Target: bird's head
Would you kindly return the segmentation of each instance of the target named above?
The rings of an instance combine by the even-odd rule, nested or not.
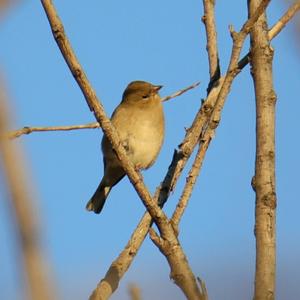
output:
[[[163,87],[160,85],[154,85],[148,82],[142,81],[133,81],[128,85],[123,94],[122,101],[123,102],[131,102],[131,103],[135,102],[144,103],[151,102],[154,100],[159,100],[160,102],[160,97],[158,93],[158,91]]]

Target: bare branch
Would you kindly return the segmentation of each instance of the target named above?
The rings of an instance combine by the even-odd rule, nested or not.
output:
[[[280,19],[273,27],[269,30],[268,35],[269,40],[271,40],[280,33],[280,32],[286,25],[294,16],[299,10],[300,8],[300,1],[297,1],[297,2],[290,6],[286,13]]]
[[[272,69],[273,53],[268,34],[265,29],[267,26],[267,21],[266,14],[263,14],[255,25],[251,31],[250,39],[251,47],[251,72],[254,82],[256,105],[256,149],[255,176],[252,182],[255,189],[256,196],[255,207],[255,221],[256,255],[255,286],[254,299],[258,300],[263,299],[275,300],[276,264],[276,203],[275,160],[275,113],[276,95],[274,91]],[[253,15],[259,4],[259,0],[249,0],[248,5],[249,16]]]
[[[91,123],[80,125],[59,126],[39,127],[22,127],[24,128],[18,130],[12,131],[7,134],[10,139],[16,138],[22,136],[20,135],[29,134],[33,132],[38,132],[57,131],[68,131],[82,129],[90,129],[99,128],[100,126],[98,122],[95,122]]]
[[[3,93],[3,87],[0,83],[0,153],[3,171],[5,176],[10,196],[13,218],[16,224],[20,246],[23,258],[24,269],[29,287],[30,299],[37,300],[43,299],[48,300],[55,299],[53,294],[54,290],[52,286],[50,288],[48,269],[40,247],[40,238],[39,225],[36,216],[40,214],[36,210],[31,200],[32,195],[28,180],[29,176],[24,165],[24,160],[19,149],[5,137],[5,132],[7,132],[9,117]]]
[[[209,93],[213,85],[220,77],[220,69],[218,52],[217,41],[217,34],[215,20],[215,12],[214,14],[215,0],[203,0],[204,11],[204,15],[202,18],[202,20],[205,25],[207,41],[207,46],[209,65],[210,79],[210,83],[209,83],[207,92]]]
[[[183,143],[180,145],[179,158],[177,158],[176,166],[176,170],[172,173],[172,178],[171,183],[166,186],[162,186],[162,192],[160,195],[159,203],[164,202],[164,198],[167,198],[169,194],[173,189],[178,177],[177,173],[180,174],[189,156],[199,140],[202,131],[208,119],[210,119],[209,125],[214,129],[217,127],[220,119],[221,111],[225,103],[226,98],[229,92],[233,79],[237,76],[240,71],[238,68],[238,61],[244,40],[252,27],[267,6],[270,0],[263,0],[255,15],[246,21],[239,33],[233,32],[234,40],[231,57],[226,75],[220,78],[217,85],[212,89],[195,118],[191,128],[187,130],[187,133]],[[208,132],[204,139],[205,140],[210,141],[210,137],[214,135],[213,132]],[[174,157],[172,161],[176,161]]]
[[[197,178],[199,174],[206,151],[217,127],[220,121],[221,113],[234,78],[238,75],[238,63],[241,49],[248,32],[255,23],[255,22],[263,12],[269,1],[265,1],[263,6],[261,2],[260,8],[256,10],[254,17],[249,19],[243,26],[239,33],[234,32],[232,28],[229,28],[233,37],[233,45],[231,57],[227,72],[225,76],[219,93],[217,97],[216,104],[210,117],[209,123],[203,134],[203,143],[200,144],[199,149],[192,167],[189,173],[186,184],[177,206],[172,218],[172,222],[175,228],[177,228],[181,217],[185,209]]]
[[[148,212],[146,212],[136,228],[127,244],[123,250],[119,255],[112,263],[104,277],[98,284],[92,295],[90,296],[90,300],[104,299],[108,299],[112,294],[118,287],[120,281],[130,266],[145,238],[152,223],[152,219]],[[97,294],[98,298],[95,298]]]
[[[172,231],[169,228],[166,216],[156,203],[153,200],[143,181],[140,173],[136,171],[133,165],[130,161],[115,129],[106,115],[103,107],[96,95],[73,51],[69,41],[64,31],[64,28],[61,21],[58,16],[51,0],[40,0],[44,8],[56,42],[66,62],[76,81],[80,87],[85,97],[87,103],[104,132],[111,143],[121,163],[124,170],[127,174],[131,182],[135,188],[145,206],[160,229],[166,235]]]
[[[243,36],[244,34],[247,35],[250,31],[254,25],[257,21],[260,16],[262,16],[271,0],[261,0],[258,6],[253,13],[246,23],[245,23],[240,31],[240,32]]]
[[[142,179],[140,173],[136,171],[132,163],[127,156],[126,152],[120,141],[118,134],[107,117],[102,106],[99,101],[77,59],[65,34],[63,26],[56,12],[51,0],[41,0],[43,6],[47,15],[54,37],[60,49],[62,54],[70,69],[75,79],[81,88],[87,102],[96,119],[100,124],[105,134],[109,140],[119,159],[123,168],[141,199],[144,205],[159,229],[162,238],[169,243],[169,249],[164,254],[169,263],[171,270],[171,276],[176,284],[180,287],[187,298],[194,299],[200,299],[201,295],[195,278],[190,268],[183,251],[168,219],[162,209],[158,206],[157,202],[153,200]],[[97,289],[93,293],[90,299],[99,299],[99,291]]]
[[[216,105],[210,118],[209,127],[211,127],[212,131],[215,131],[215,129],[218,125],[221,117],[221,112],[230,89],[233,79],[237,76],[240,71],[238,63],[243,44],[247,35],[255,23],[265,10],[270,1],[271,0],[262,0],[259,6],[251,17],[247,21],[242,27],[238,33],[231,29],[231,33],[233,40],[233,44],[231,56],[228,68],[225,76],[224,81],[217,100]],[[208,132],[209,136],[213,136],[213,134]]]
[[[286,12],[269,31],[268,34],[269,40],[271,40],[278,35],[285,26],[294,16],[299,10],[300,9],[300,5],[299,0],[298,2],[291,5],[289,9]],[[240,70],[242,70],[249,62],[250,52],[249,52],[239,61],[238,65]]]
[[[193,84],[172,94],[168,96],[162,98],[163,103],[164,102],[176,97],[177,97],[192,89],[197,88],[195,87],[199,86],[200,82],[197,82]]]
[[[30,127],[26,126],[20,129],[13,131],[12,131],[7,134],[10,139],[16,138],[22,136],[20,135],[29,134],[35,132],[59,131],[68,131],[82,129],[91,129],[100,128],[100,126],[98,122],[95,122],[91,123],[80,125],[57,126],[39,127]],[[199,86],[200,82],[197,82],[168,96],[162,98],[163,103],[164,102],[179,96],[190,90],[195,88]]]

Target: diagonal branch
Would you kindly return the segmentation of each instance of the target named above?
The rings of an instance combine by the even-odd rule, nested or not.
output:
[[[299,10],[300,8],[300,2],[299,0],[292,4],[287,11],[273,27],[269,30],[268,35],[269,40],[271,40],[280,33],[280,32],[286,25],[294,16]]]
[[[121,163],[123,168],[141,199],[144,205],[159,229],[162,238],[168,246],[163,249],[164,254],[169,263],[171,270],[171,277],[178,286],[189,299],[201,299],[201,293],[195,277],[190,268],[184,253],[169,221],[165,214],[159,206],[157,202],[153,200],[142,179],[140,173],[135,170],[133,165],[127,156],[124,148],[121,143],[116,131],[107,117],[101,104],[91,86],[78,61],[64,32],[63,26],[56,12],[51,0],[41,0],[43,6],[46,13],[55,39],[65,60],[69,67],[75,79],[79,85],[85,97],[87,103],[113,147]],[[92,294],[91,299],[99,299],[97,288]]]
[[[179,96],[190,90],[195,88],[199,86],[200,82],[195,82],[195,83],[174,93],[168,96],[164,97],[163,97],[161,101],[164,102],[165,102],[171,99]]]
[[[51,0],[41,0],[43,6],[47,16],[56,42],[69,68],[82,91],[85,97],[85,99],[91,111],[93,112],[96,119],[111,143],[118,157],[121,162],[122,166],[150,214],[161,231],[166,235],[170,233],[170,229],[165,215],[159,207],[153,200],[143,181],[140,173],[136,171],[133,165],[127,156],[124,148],[121,143],[118,135],[115,129],[106,115],[103,107],[87,78],[73,51],[69,41],[66,36],[62,23],[58,16]]]

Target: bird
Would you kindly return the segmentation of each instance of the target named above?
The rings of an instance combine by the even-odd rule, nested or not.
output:
[[[155,161],[163,144],[165,127],[163,107],[159,91],[163,85],[155,85],[145,81],[137,80],[128,84],[123,94],[121,102],[114,111],[111,117],[111,121],[117,132],[121,142],[130,160],[133,164],[136,170],[141,170],[148,169]],[[86,205],[87,210],[99,214],[102,210],[106,200],[111,190],[126,174],[122,167],[118,158],[105,134],[101,143],[101,147],[103,155],[104,173],[99,185],[91,198]]]

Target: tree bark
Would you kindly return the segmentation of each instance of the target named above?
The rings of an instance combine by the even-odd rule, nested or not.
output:
[[[255,218],[256,254],[255,288],[254,299],[257,300],[275,299],[275,279],[276,257],[276,199],[275,176],[275,111],[276,95],[273,88],[272,70],[273,50],[270,46],[266,16],[265,12],[259,19],[251,31],[251,54],[250,58],[251,68],[251,73],[254,81],[256,102],[256,152],[255,175],[252,181],[252,185],[256,193]],[[251,16],[259,5],[260,0],[248,0],[249,16]]]

